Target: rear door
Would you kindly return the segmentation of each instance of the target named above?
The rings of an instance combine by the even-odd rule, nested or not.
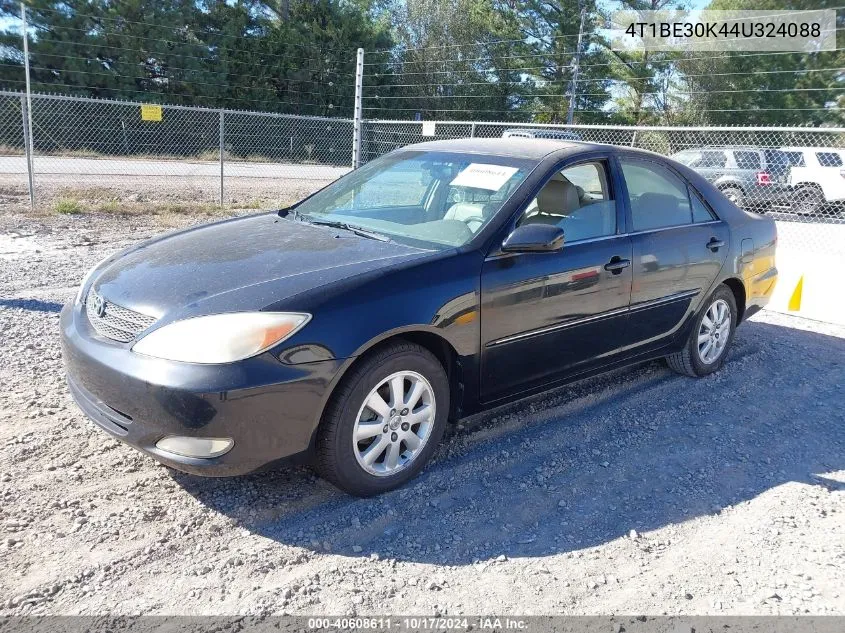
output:
[[[662,339],[674,333],[700,301],[713,283],[727,257],[730,235],[729,228],[679,175],[662,162],[637,156],[625,155],[619,157],[620,170],[624,180],[626,206],[631,234],[633,258],[633,278],[628,335],[630,344],[660,344]]]

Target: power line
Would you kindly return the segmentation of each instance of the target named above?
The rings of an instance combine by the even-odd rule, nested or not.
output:
[[[845,67],[836,67],[832,68],[810,69],[798,69],[720,73],[686,74],[682,74],[682,78],[699,77],[736,76],[751,76],[765,74],[777,74],[790,73],[797,74],[835,71],[840,72],[845,72]],[[450,84],[446,83],[410,84],[389,84],[369,85],[368,88],[430,87],[440,87],[444,85],[486,85],[490,86],[505,85],[526,85],[526,81],[493,81],[489,82],[474,82]],[[612,78],[584,78],[582,82],[611,82],[630,83],[631,80]],[[541,79],[542,82],[551,83],[558,81],[569,81],[564,79],[556,80]],[[648,81],[648,78],[641,78]]]
[[[384,110],[418,112],[473,112],[522,114],[532,114],[532,112],[517,110],[454,108],[454,109],[410,108],[395,108],[391,106],[389,107],[365,107],[364,110]],[[774,111],[833,111],[840,112],[839,108],[833,108],[817,107],[815,108],[758,108],[736,109],[712,109],[698,110],[697,112],[703,113],[716,112],[741,112],[756,113]],[[588,112],[593,113],[614,114],[614,110],[591,110],[577,109],[578,113]]]
[[[248,75],[235,71],[218,71],[207,69],[178,67],[167,64],[166,67],[169,70],[174,70],[207,74],[228,76],[235,73],[239,79],[250,78],[266,81],[271,78],[255,75]],[[113,63],[98,57],[85,57],[39,52],[29,54],[31,58],[50,57],[65,60],[70,60],[85,61],[90,63],[109,64]],[[325,81],[303,79],[287,78],[286,81],[311,84],[326,85]],[[146,63],[142,61],[118,62],[119,63],[134,66]],[[62,72],[63,68],[50,69]],[[236,64],[243,64],[247,62],[235,61]],[[332,84],[335,82],[328,82]]]
[[[180,46],[194,46],[204,49],[209,52],[213,49],[218,52],[222,51],[230,53],[253,53],[260,57],[266,57],[289,60],[291,56],[275,53],[270,53],[263,51],[247,51],[243,49],[228,48],[202,42],[177,41],[158,38],[151,38],[141,35],[113,33],[105,33],[104,36],[113,35],[121,38],[125,37],[139,39],[146,43],[155,42]],[[91,31],[74,27],[58,26],[58,28],[80,32],[89,35]],[[326,60],[320,60],[313,58],[300,59],[301,62],[310,62],[314,61],[327,64]],[[53,33],[52,29],[38,25],[33,27],[43,32]],[[111,48],[118,50],[142,52],[139,49],[133,49],[112,46]],[[77,42],[78,45],[101,46],[95,42]],[[68,43],[58,40],[46,40],[63,44]],[[189,56],[196,59],[203,59],[197,56]],[[341,74],[334,71],[326,70],[337,74]],[[349,72],[346,76],[354,76]],[[168,51],[168,55],[175,54]],[[351,63],[351,61],[342,63]]]
[[[543,57],[552,57],[556,55],[560,55],[561,51],[547,51],[539,53],[504,56],[486,55],[486,56],[474,58],[450,58],[428,59],[415,59],[396,61],[395,63],[403,65],[408,64],[429,64],[458,63],[466,63],[490,60],[513,59],[521,59]],[[682,52],[672,49],[660,50],[653,49],[644,52],[673,53],[678,53]],[[767,54],[808,54],[801,51],[787,51],[785,52],[773,52]],[[384,65],[385,62],[368,62],[363,66]],[[635,53],[639,53],[644,51],[632,50],[634,51],[615,51],[613,52]],[[842,30],[845,31],[845,27],[825,30],[829,32]],[[564,52],[563,54],[570,55],[574,55],[575,51],[570,52]],[[835,51],[819,51],[819,53],[833,52]],[[747,39],[756,39],[754,38],[744,38]]]
[[[130,93],[142,95],[149,97],[182,97],[192,100],[202,99],[202,95],[195,95],[163,91],[161,92],[136,90],[115,87],[93,86],[84,86],[55,82],[49,83],[35,82],[48,87],[58,86],[91,92],[104,91],[119,93]],[[305,102],[294,102],[266,99],[252,99],[236,97],[217,96],[212,99],[218,101],[232,101],[242,103],[258,103],[266,105],[271,104],[278,104],[296,106],[300,108],[305,107],[311,107],[317,109],[334,109],[334,104],[316,104]],[[23,84],[25,80],[5,79],[1,81]],[[205,107],[211,111],[215,108]],[[342,108],[347,106],[337,106]]]
[[[94,20],[104,20],[121,23],[167,29],[172,27],[164,24],[130,20],[124,17],[95,16],[97,15],[74,12],[72,17],[79,18],[86,18]],[[242,36],[221,33],[207,28],[192,28],[190,32],[198,32],[219,37],[240,40]],[[299,44],[289,44],[287,45],[308,50],[315,50],[321,53],[336,52],[340,52],[340,49],[322,49],[320,46]],[[64,17],[66,17],[60,10],[47,7],[40,7],[29,11],[37,12],[47,12],[60,14]]]
[[[483,94],[461,94],[457,95],[419,95],[405,96],[401,95],[387,96],[364,96],[365,99],[386,100],[423,98],[428,99],[455,98],[481,98],[486,99],[495,98],[497,95]],[[719,90],[685,91],[670,89],[665,92],[645,92],[637,93],[641,96],[661,96],[665,94],[682,95],[748,93],[748,90]],[[833,88],[800,88],[778,89],[755,89],[754,92],[793,93],[799,92],[822,91],[826,92],[845,91],[845,86]],[[548,93],[516,93],[508,96],[523,98],[537,98],[557,96],[567,96],[562,94]],[[577,97],[590,96],[611,96],[608,92],[596,93],[577,92]]]
[[[669,64],[677,64],[685,62],[718,59],[729,61],[741,58],[764,56],[793,55],[800,55],[804,53],[796,52],[766,52],[764,53],[753,53],[745,55],[721,55],[664,59],[640,60],[625,61],[617,59],[604,63],[582,64],[581,69],[614,66]],[[506,67],[482,70],[476,68],[460,69],[399,72],[400,73],[374,73],[364,77],[397,77],[423,75],[472,73],[479,74],[486,72],[518,72],[548,70],[549,66],[540,66]],[[838,48],[832,51],[824,51],[818,54],[836,53],[845,49],[845,48]],[[489,57],[492,62],[501,58],[497,57]],[[561,66],[568,66],[568,63]],[[545,57],[553,56],[550,54]]]
[[[127,76],[114,73],[100,72],[72,69],[56,69],[33,65],[30,69],[43,70],[48,72],[61,73],[73,73],[116,78],[135,81],[136,80],[154,82],[163,80],[194,85],[220,87],[229,87],[224,84],[206,82],[190,81],[181,80],[171,76],[164,75],[157,77]],[[274,94],[290,92],[301,94],[317,95],[321,96],[345,98],[352,98],[348,95],[342,95],[334,93],[329,93],[309,91],[303,91],[294,89],[282,88],[277,89],[255,86],[238,86],[238,88],[246,90],[255,90],[269,92]],[[0,66],[19,66],[5,63],[0,63]],[[39,83],[50,84],[43,81]]]

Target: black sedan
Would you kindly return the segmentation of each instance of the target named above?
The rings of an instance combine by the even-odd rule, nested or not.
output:
[[[100,263],[85,278],[77,296],[61,313],[61,333],[70,389],[80,407],[105,431],[175,469],[201,475],[234,476],[291,460],[311,462],[324,477],[351,494],[370,495],[394,488],[415,476],[432,456],[448,421],[615,367],[662,356],[679,373],[701,377],[717,370],[725,360],[736,326],[767,303],[776,281],[774,222],[740,210],[692,170],[657,155],[624,148],[549,140],[513,139],[437,141],[406,147],[365,165],[287,210],[237,218],[166,235],[131,248]]]

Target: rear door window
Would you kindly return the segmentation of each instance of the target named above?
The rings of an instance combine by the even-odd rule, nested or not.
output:
[[[627,185],[634,231],[644,231],[689,224],[693,221],[686,183],[668,169],[652,161],[625,157],[620,159],[620,166]]]
[[[726,165],[727,159],[724,151],[704,151],[701,155],[699,167],[704,168],[724,168]]]
[[[734,154],[737,168],[742,169],[756,169],[758,170],[762,168],[761,159],[758,152],[748,151],[735,151]]]

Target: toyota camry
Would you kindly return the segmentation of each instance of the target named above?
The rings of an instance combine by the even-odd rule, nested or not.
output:
[[[226,220],[165,235],[110,256],[91,270],[61,314],[62,341],[70,391],[82,410],[106,432],[172,468],[199,475],[234,476],[289,462],[311,463],[324,478],[351,494],[367,496],[395,488],[419,473],[434,452],[449,421],[615,367],[661,357],[678,373],[698,378],[718,370],[725,361],[737,326],[767,303],[776,282],[774,221],[742,211],[694,171],[661,156],[632,149],[544,139],[505,138],[438,141],[405,147],[364,165],[290,208]]]

